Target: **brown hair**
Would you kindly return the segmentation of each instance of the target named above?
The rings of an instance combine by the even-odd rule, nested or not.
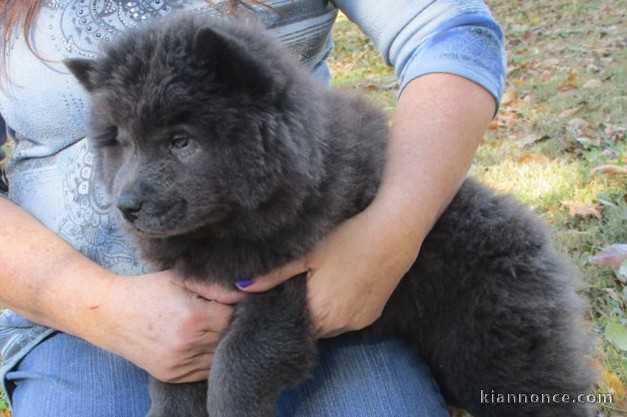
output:
[[[7,51],[10,43],[10,39],[15,28],[21,27],[25,39],[29,48],[32,50],[32,46],[30,40],[29,32],[42,4],[43,0],[0,0],[0,25],[2,25],[2,33],[0,39],[0,64],[2,68],[1,72],[4,76],[6,66],[7,56]]]
[[[30,33],[33,23],[43,3],[43,0],[0,0],[0,24],[2,27],[2,33],[0,37],[0,81],[6,75],[7,53],[13,31],[17,28],[21,28],[25,40],[29,48],[34,52],[31,44]],[[245,4],[245,0],[228,0],[229,13],[235,13],[235,11],[240,4]],[[263,0],[250,0],[250,2],[259,5],[270,7],[264,4]],[[214,2],[211,0],[206,0],[210,3]]]

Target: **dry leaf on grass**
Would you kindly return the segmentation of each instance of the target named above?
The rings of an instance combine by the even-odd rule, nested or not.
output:
[[[547,82],[553,77],[553,72],[548,70],[544,70],[541,74],[540,77],[542,81]]]
[[[602,207],[597,204],[589,204],[578,202],[568,201],[561,203],[568,208],[570,216],[577,218],[587,218],[594,217],[601,220],[601,213]]]
[[[599,138],[592,138],[584,136],[580,136],[575,138],[575,141],[580,145],[585,148],[589,148],[595,146],[600,146],[601,142]]]
[[[610,267],[614,269],[618,269],[623,263],[627,258],[627,244],[621,243],[623,244],[614,244],[607,247],[593,257],[591,258],[591,262],[597,265],[603,266]]]
[[[575,70],[571,70],[568,75],[568,76],[564,82],[562,82],[558,88],[559,92],[565,92],[573,90],[578,88],[579,78],[577,73]]]
[[[574,118],[570,120],[569,119],[568,125],[567,123],[569,129],[575,132],[583,131],[585,129],[590,125],[587,121],[581,118]]]
[[[627,167],[620,166],[616,165],[606,164],[608,165],[601,165],[596,167],[590,171],[594,174],[613,175],[627,175]]]
[[[560,60],[557,58],[551,58],[544,60],[542,63],[542,65],[549,67],[554,67],[560,64]]]
[[[619,377],[611,371],[604,369],[602,373],[602,382],[616,398],[614,399],[619,400],[624,398],[627,393],[625,388]]]
[[[602,81],[601,81],[597,79],[592,79],[588,81],[582,86],[585,89],[596,89],[602,86]]]
[[[604,133],[608,136],[607,137],[610,141],[615,143],[626,138],[627,134],[627,129],[621,126],[609,125],[604,129]]]
[[[531,134],[522,139],[519,143],[521,147],[528,147],[534,144],[550,139],[550,136],[546,135],[541,135],[543,136],[532,134]]]
[[[550,162],[550,159],[546,156],[541,154],[535,153],[526,153],[522,155],[517,159],[517,162],[521,164],[536,163],[544,164]]]
[[[504,93],[502,98],[501,101],[501,105],[506,106],[511,104],[515,101],[517,100],[518,96],[516,91],[510,88]]]
[[[560,113],[558,117],[561,118],[568,118],[573,116],[577,113],[582,109],[582,106],[578,106],[568,109],[565,110]]]

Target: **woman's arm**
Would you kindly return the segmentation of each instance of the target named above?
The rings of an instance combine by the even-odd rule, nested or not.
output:
[[[459,188],[471,163],[472,159],[495,110],[495,100],[485,89],[474,83],[455,75],[438,73],[423,76],[410,82],[400,97],[394,118],[385,171],[381,188],[373,205],[391,215],[398,209],[397,218],[404,223],[407,231],[414,231],[417,239],[424,238]]]
[[[44,227],[31,216],[10,201],[0,198],[0,266],[0,303],[35,322],[75,334],[84,334],[96,324],[93,310],[87,307],[100,305],[104,296],[108,293],[115,276],[88,260],[66,243]]]
[[[171,382],[182,382],[199,380],[207,377],[213,351],[230,317],[231,307],[200,298],[193,292],[179,284],[171,272],[164,272],[126,279],[109,272],[86,258],[12,202],[0,197],[0,304],[10,308],[32,321],[78,336],[100,347],[120,355],[140,366],[159,379]],[[212,299],[228,303],[236,302],[239,297],[212,287],[204,290]]]
[[[319,335],[329,337],[349,331],[362,329],[377,319],[401,278],[415,260],[423,240],[462,182],[471,160],[495,109],[494,99],[485,89],[463,78],[447,74],[431,74],[416,79],[409,83],[401,96],[394,119],[383,182],[375,201],[363,212],[340,226],[305,258],[287,265],[241,289],[248,292],[264,291],[299,273],[310,270],[310,304]]]
[[[240,289],[250,292],[264,291],[305,270],[310,270],[310,304],[320,336],[330,336],[368,326],[379,317],[389,297],[417,256],[421,243],[460,185],[487,126],[496,109],[496,101],[503,89],[505,70],[502,32],[481,0],[390,1],[366,0],[335,0],[337,5],[370,36],[388,63],[393,64],[401,84],[401,93],[392,129],[383,181],[375,201],[362,213],[344,223],[306,257],[255,280],[240,283]]]

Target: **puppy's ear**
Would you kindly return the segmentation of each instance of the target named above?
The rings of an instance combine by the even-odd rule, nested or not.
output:
[[[67,59],[63,61],[65,65],[87,91],[92,91],[95,87],[95,82],[94,82],[96,70],[95,69],[95,61],[87,59],[75,58],[77,59]]]
[[[217,29],[205,27],[201,29],[196,33],[193,44],[193,52],[195,57],[205,67],[214,72],[217,81],[248,93],[257,94],[265,94],[272,90],[274,80],[270,69],[262,62],[254,58],[238,40],[232,36]]]

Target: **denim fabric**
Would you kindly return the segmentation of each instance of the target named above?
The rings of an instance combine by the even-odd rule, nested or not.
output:
[[[428,370],[402,342],[393,340],[371,340],[362,335],[346,335],[330,341],[321,341],[321,361],[311,380],[300,387],[283,395],[279,403],[279,417],[447,417],[448,413],[442,398],[431,378]],[[148,409],[147,374],[119,357],[94,347],[79,339],[62,333],[55,333],[32,350],[7,377],[14,407],[14,417],[143,417]]]

